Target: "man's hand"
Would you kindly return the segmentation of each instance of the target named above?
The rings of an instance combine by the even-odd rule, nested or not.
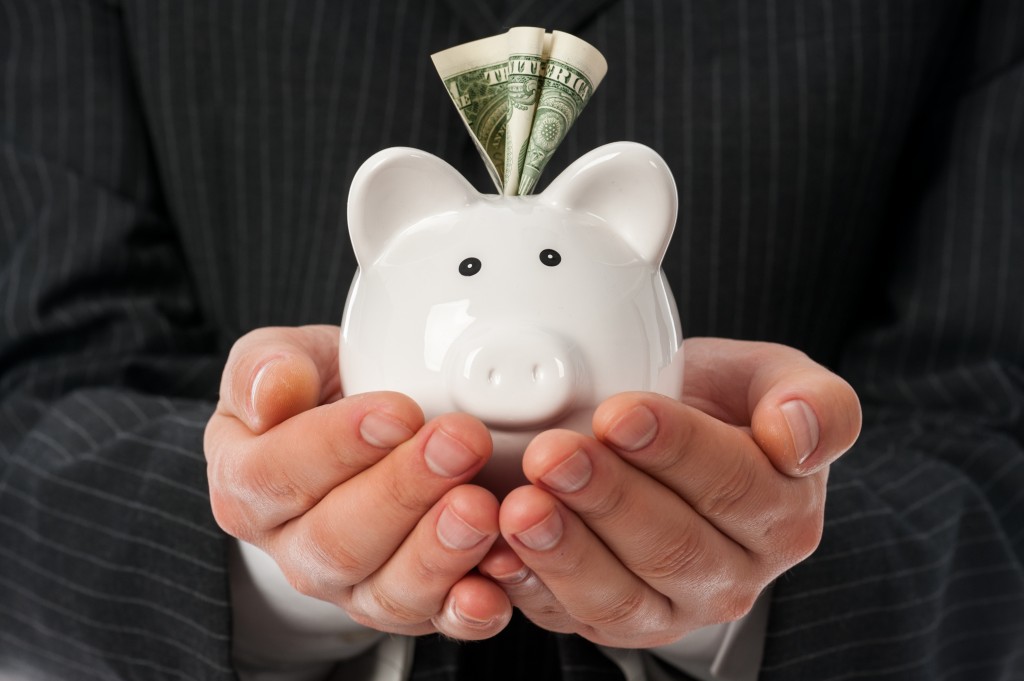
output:
[[[471,572],[498,537],[498,502],[483,488],[466,485],[490,456],[490,436],[484,425],[465,415],[451,414],[424,424],[421,409],[408,398],[392,392],[340,397],[337,327],[315,326],[300,328],[265,328],[250,333],[235,343],[223,372],[220,401],[206,428],[205,441],[212,508],[218,523],[231,535],[262,548],[275,559],[292,585],[300,592],[339,605],[358,623],[380,630],[413,635],[437,631],[461,639],[484,639],[502,630],[512,613],[508,598],[495,583]]]
[[[860,407],[855,393],[844,381],[792,348],[777,345],[709,339],[689,339],[685,345],[685,397],[680,401],[648,393],[618,394],[601,405],[593,419],[595,439],[563,430],[544,432],[529,445],[523,468],[532,485],[515,490],[501,503],[500,522],[502,537],[479,568],[504,586],[514,605],[542,627],[560,632],[575,632],[595,642],[618,647],[651,647],[671,643],[697,628],[746,615],[765,585],[815,550],[821,536],[828,465],[851,446],[860,430]]]

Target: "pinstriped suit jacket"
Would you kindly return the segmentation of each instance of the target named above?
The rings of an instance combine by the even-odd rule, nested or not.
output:
[[[524,0],[513,4],[436,0],[355,3],[342,0],[0,0],[0,672],[49,679],[231,679],[225,540],[209,514],[201,440],[227,350],[238,335],[261,325],[338,321],[354,264],[344,223],[347,184],[361,161],[385,145],[411,145],[441,155],[487,190],[483,168],[428,60],[431,52],[520,23],[574,31],[603,50],[610,74],[546,173],[547,180],[587,149],[618,138],[644,142],[666,156],[681,190],[680,224],[666,264],[688,334],[764,339],[796,345],[849,378],[863,398],[867,419],[860,443],[832,469],[823,543],[815,555],[783,576],[775,586],[761,679],[1022,679],[1024,675],[1024,9],[1016,0]]]

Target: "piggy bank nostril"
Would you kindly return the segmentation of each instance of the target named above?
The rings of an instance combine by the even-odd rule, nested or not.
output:
[[[560,339],[538,329],[513,333],[503,329],[494,332],[472,334],[449,358],[448,378],[451,382],[452,397],[457,408],[479,418],[490,427],[511,430],[530,428],[555,422],[564,415],[576,400],[578,371],[574,371],[572,346]]]

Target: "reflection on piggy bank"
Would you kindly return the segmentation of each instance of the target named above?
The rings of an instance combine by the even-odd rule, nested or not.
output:
[[[389,148],[368,159],[353,179],[348,206],[350,234],[359,268],[348,297],[341,328],[340,367],[344,394],[390,389],[407,394],[421,406],[428,418],[450,411],[464,411],[482,420],[491,431],[496,452],[476,481],[501,495],[524,481],[520,458],[531,437],[554,426],[590,433],[593,410],[604,398],[628,390],[654,391],[678,398],[682,383],[681,333],[674,301],[660,267],[676,221],[677,197],[672,175],[661,157],[645,146],[622,142],[599,147],[572,164],[539,196],[507,197],[480,194],[453,168],[430,154],[410,148]]]

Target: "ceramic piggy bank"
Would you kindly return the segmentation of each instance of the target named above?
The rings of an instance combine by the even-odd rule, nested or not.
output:
[[[341,327],[340,362],[343,392],[349,394],[379,390],[397,390],[415,399],[428,417],[459,410],[477,417],[491,429],[495,454],[476,480],[499,495],[524,482],[520,457],[532,436],[557,426],[589,433],[593,409],[608,396],[627,390],[655,391],[678,398],[681,388],[680,328],[675,304],[660,266],[674,227],[678,203],[673,177],[662,159],[646,146],[622,142],[599,147],[570,166],[539,196],[509,197],[479,194],[455,169],[430,154],[410,148],[389,148],[368,159],[353,179],[347,208],[350,234],[359,269],[350,290]]]

